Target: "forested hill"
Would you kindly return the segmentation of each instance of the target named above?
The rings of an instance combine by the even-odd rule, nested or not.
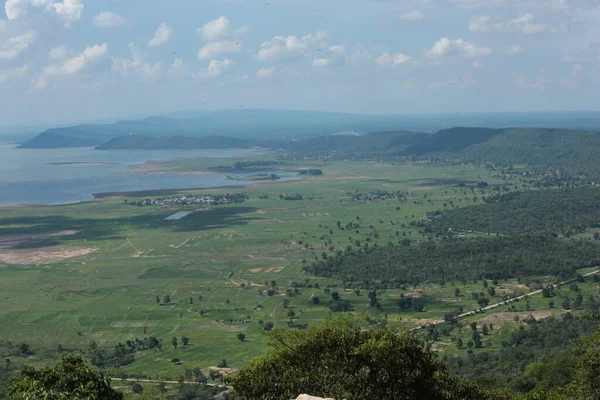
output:
[[[470,231],[500,234],[544,233],[556,236],[562,235],[567,236],[581,232],[587,228],[600,227],[600,189],[591,187],[576,188],[556,190],[552,189],[535,191],[515,192],[501,196],[488,197],[485,204],[464,207],[450,210],[435,218],[427,224],[426,230],[442,234],[450,231]]]
[[[222,136],[210,136],[199,138],[181,136],[163,137],[151,137],[136,135],[113,138],[108,142],[96,147],[99,150],[132,149],[208,149],[231,148],[244,148],[261,145],[259,140],[242,139]]]
[[[557,129],[536,129],[514,128],[502,130],[490,136],[487,140],[469,144],[458,148],[439,149],[433,146],[430,147],[428,153],[463,161],[486,162],[508,164],[527,164],[531,166],[543,167],[569,174],[583,174],[596,177],[600,175],[600,166],[597,162],[600,158],[600,132]],[[442,140],[442,131],[434,136],[440,135],[440,139],[434,138],[434,144]]]

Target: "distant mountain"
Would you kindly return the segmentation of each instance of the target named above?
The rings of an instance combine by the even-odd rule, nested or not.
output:
[[[230,148],[245,148],[260,145],[259,141],[248,140],[229,137],[217,136],[210,136],[199,138],[181,136],[159,137],[152,137],[136,135],[132,135],[114,138],[103,144],[95,148],[101,150],[130,149],[144,149],[148,150],[163,149],[207,149]]]
[[[457,126],[473,127],[506,128],[513,126],[557,128],[600,129],[600,113],[595,112],[563,113],[522,113],[413,115],[361,115],[357,114],[286,110],[248,109],[236,109],[234,110],[202,111],[187,111],[139,120],[125,120],[110,124],[91,124],[49,129],[23,144],[22,148],[43,148],[99,146],[116,137],[133,135],[150,136],[185,136],[189,137],[222,136],[244,138],[280,139],[287,140],[333,135],[342,132],[356,132],[363,133],[382,131],[400,131],[435,132]]]

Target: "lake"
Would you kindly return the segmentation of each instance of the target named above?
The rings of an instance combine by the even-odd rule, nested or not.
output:
[[[177,189],[227,186],[232,185],[232,181],[227,179],[228,174],[220,173],[199,175],[174,173],[146,174],[133,173],[132,166],[154,160],[165,160],[184,157],[203,157],[228,158],[259,152],[255,150],[241,149],[190,150],[94,150],[90,148],[44,149],[16,149],[14,145],[0,144],[0,204],[65,204],[93,199],[92,193],[166,189]],[[282,171],[269,171],[265,173],[276,173],[281,176]],[[249,173],[233,175],[241,177],[253,174]],[[296,179],[289,176],[280,180]]]

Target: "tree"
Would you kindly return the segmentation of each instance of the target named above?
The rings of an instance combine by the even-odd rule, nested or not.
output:
[[[190,297],[189,302],[189,304],[193,304],[194,302],[192,297]]]
[[[294,311],[295,310],[289,310],[287,314],[289,318],[294,318],[296,314]]]
[[[340,299],[339,293],[337,292],[333,292],[332,291],[331,296],[334,301],[339,301]]]
[[[288,308],[290,302],[289,299],[284,299],[283,302],[283,306],[284,308]]]
[[[458,337],[456,341],[456,344],[458,348],[462,348],[463,346],[463,342],[462,338]]]
[[[489,298],[481,297],[480,296],[477,300],[477,304],[478,303],[480,307],[484,307],[488,305],[490,301]]]
[[[319,304],[320,302],[320,301],[319,297],[315,297],[317,296],[313,297],[312,298],[313,304]]]
[[[142,394],[142,393],[144,390],[143,386],[137,382],[136,382],[131,385],[131,390],[136,394]]]
[[[424,306],[423,302],[418,299],[415,299],[414,303],[413,301],[413,308],[416,310],[414,311],[420,312],[424,311]]]
[[[244,342],[246,337],[247,336],[243,333],[238,333],[237,336],[238,340],[242,342]]]
[[[160,305],[160,297],[157,295],[155,299],[157,305]]]
[[[487,324],[483,324],[482,329],[483,336],[484,335],[488,335],[489,333],[489,329]]]
[[[580,293],[579,292],[574,301],[574,308],[581,308],[584,299],[582,294]]]
[[[456,288],[454,292],[455,297],[460,297],[460,289],[458,288]]]
[[[368,296],[370,300],[370,306],[372,307],[376,307],[378,304],[377,295],[375,291],[369,291],[368,294]]]
[[[326,322],[324,326],[303,331],[272,331],[267,354],[250,362],[249,367],[230,379],[236,394],[241,398],[261,400],[295,398],[300,393],[310,393],[317,396],[351,400],[366,399],[388,400],[405,399],[455,400],[462,399],[492,399],[496,398],[474,384],[452,376],[432,352],[426,349],[425,345],[410,333],[389,328],[372,330],[364,328],[360,322],[347,319]]]
[[[264,325],[263,329],[266,331],[271,331],[274,327],[274,323],[271,321],[267,321]]]
[[[186,347],[189,342],[189,338],[185,336],[182,336],[181,339],[182,344]]]
[[[176,348],[178,347],[178,341],[176,337],[173,337],[171,342],[173,347]]]
[[[45,399],[49,400],[78,399],[96,399],[119,400],[124,399],[123,394],[112,389],[110,378],[94,370],[85,362],[81,356],[73,354],[63,354],[56,365],[38,369],[31,366],[24,367],[20,378],[13,383],[9,390],[10,398],[16,400]]]
[[[496,295],[496,291],[494,287],[488,287],[488,293],[490,297],[492,297]]]
[[[168,304],[172,302],[171,301],[170,295],[165,295],[164,298],[164,304]]]

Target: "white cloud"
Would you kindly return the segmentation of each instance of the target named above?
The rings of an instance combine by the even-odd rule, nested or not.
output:
[[[222,41],[216,42],[209,43],[202,47],[199,51],[197,55],[198,59],[201,61],[212,59],[222,54],[234,53],[238,53],[242,50],[242,45],[240,42],[226,41]]]
[[[222,61],[214,59],[209,62],[208,67],[200,71],[196,76],[202,78],[207,78],[216,77],[221,75],[231,68],[234,63],[231,59],[226,59]]]
[[[330,60],[327,58],[317,58],[313,60],[313,65],[314,67],[321,68],[326,67],[330,65]]]
[[[406,22],[419,22],[424,20],[425,16],[423,12],[419,11],[412,11],[404,13],[400,16],[400,19]]]
[[[14,60],[34,42],[37,35],[35,31],[30,31],[20,34],[14,35],[8,32],[8,28],[3,28],[3,25],[0,25],[0,61],[10,61]]]
[[[174,33],[173,28],[165,23],[161,23],[157,29],[155,33],[153,38],[148,42],[148,46],[153,48],[160,47],[167,43],[172,37]]]
[[[411,59],[411,57],[405,54],[401,53],[391,54],[386,52],[382,54],[382,55],[375,59],[375,63],[380,67],[387,67],[391,66],[395,67],[405,63]]]
[[[187,67],[182,59],[178,58],[176,58],[173,62],[169,67],[167,74],[172,76],[173,75],[180,75],[184,74],[187,69]]]
[[[509,55],[517,55],[523,52],[523,47],[519,45],[511,45],[513,46],[509,46],[506,50],[506,54]]]
[[[259,79],[264,79],[272,77],[272,76],[276,69],[275,67],[271,67],[267,68],[262,68],[257,71],[256,76]]]
[[[68,55],[68,49],[65,45],[61,45],[59,46],[54,48],[49,52],[48,59],[51,60],[60,60],[64,58]]]
[[[97,15],[93,19],[94,25],[99,28],[112,28],[122,26],[126,24],[127,22],[125,18],[119,15],[112,12],[105,11]]]
[[[481,68],[483,67],[483,63],[480,59],[476,59],[472,62],[472,66],[475,68]]]
[[[441,58],[439,57],[458,55],[468,58],[476,58],[489,55],[493,51],[489,48],[478,47],[473,43],[460,39],[452,40],[446,37],[444,37],[437,41],[430,50],[425,51],[426,56],[430,58]]]
[[[41,76],[33,84],[38,88],[44,88],[46,85],[47,78],[51,76],[65,76],[77,74],[81,72],[90,66],[99,62],[104,58],[108,51],[108,47],[106,43],[99,45],[88,46],[83,52],[73,57],[65,58],[59,62],[49,65],[43,70]]]
[[[533,14],[529,13],[525,13],[515,19],[506,21],[498,20],[493,22],[491,16],[480,16],[472,17],[469,22],[469,31],[476,32],[501,32],[516,33],[531,34],[542,33],[548,30],[547,26],[543,24],[535,23]]]
[[[231,22],[227,17],[222,16],[218,18],[205,24],[202,28],[198,28],[197,32],[204,40],[208,41],[220,39],[229,36],[230,31],[231,27]]]
[[[248,32],[248,27],[243,27],[236,29],[232,29],[231,22],[229,19],[224,16],[218,18],[207,23],[202,27],[197,29],[198,35],[205,41],[212,41],[221,40],[233,36],[237,36],[242,35]]]
[[[66,26],[70,26],[70,24],[77,21],[81,18],[81,14],[84,7],[83,3],[79,0],[63,0],[63,2],[57,2],[52,5],[56,12],[63,20]]]
[[[125,77],[134,76],[141,76],[145,78],[150,78],[158,76],[162,71],[162,63],[153,63],[146,61],[146,54],[141,51],[135,44],[131,43],[130,42],[129,47],[131,55],[131,59],[123,58],[113,58],[112,67],[113,72]]]
[[[65,0],[61,1],[49,0],[6,0],[5,7],[5,12],[9,20],[13,20],[21,18],[27,15],[29,8],[42,8],[48,12],[55,12],[57,16],[63,20],[65,26],[67,27],[80,19],[84,6],[81,0]]]
[[[327,41],[329,40],[329,33],[322,31],[318,31],[315,36],[310,34],[299,38],[292,36],[277,36],[270,40],[261,44],[261,48],[256,55],[256,58],[262,61],[269,61],[277,59],[292,58],[298,57],[311,51],[320,46],[325,46]]]
[[[10,81],[12,79],[16,79],[21,78],[26,74],[30,67],[26,65],[21,67],[3,70],[0,70],[0,84]]]

